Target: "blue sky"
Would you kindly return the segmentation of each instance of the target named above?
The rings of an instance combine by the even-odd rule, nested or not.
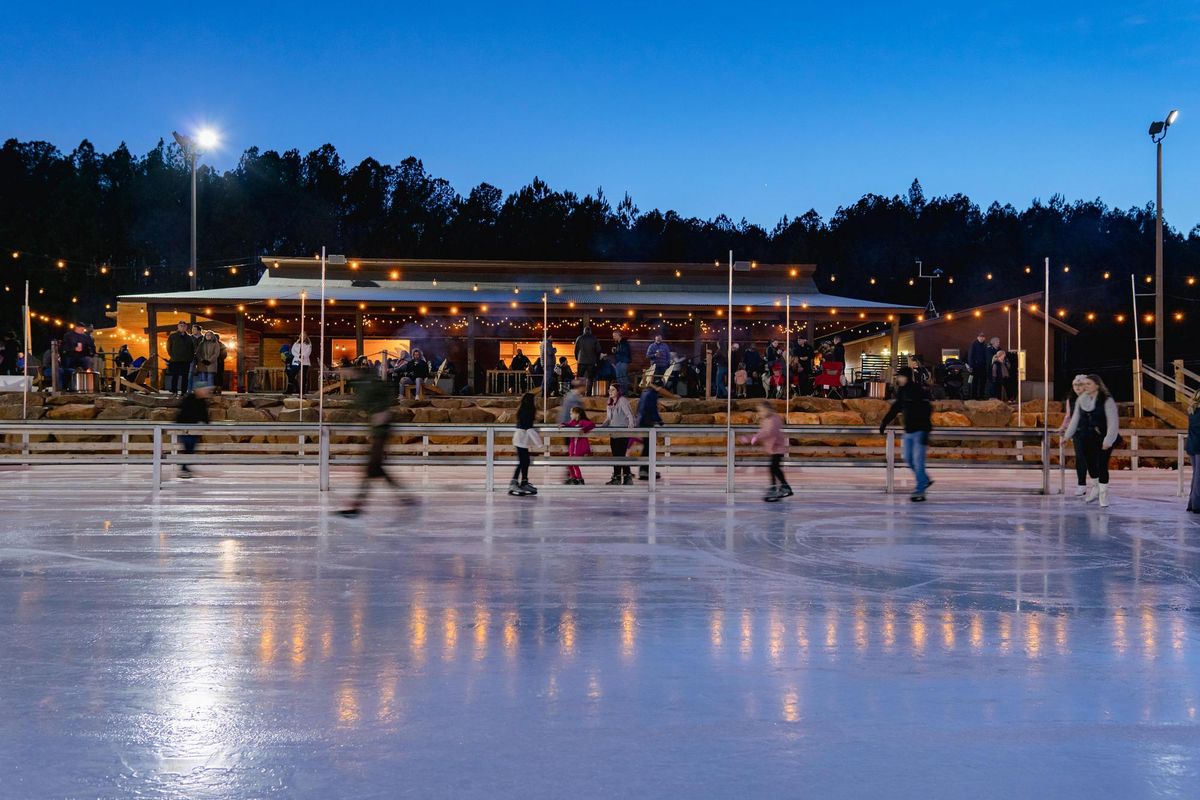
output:
[[[706,217],[722,212],[767,225],[815,207],[824,217],[867,192],[899,193],[917,176],[929,195],[963,191],[982,204],[997,200],[1021,205],[1057,193],[1127,207],[1154,199],[1154,153],[1145,128],[1173,107],[1182,113],[1166,141],[1166,211],[1169,223],[1187,232],[1200,218],[1200,6],[1185,2],[921,4],[673,3],[418,3],[266,4],[211,1],[205,3],[19,4],[0,25],[0,137],[48,139],[67,151],[85,137],[106,151],[123,140],[139,154],[172,131],[210,122],[223,130],[226,146],[209,160],[230,168],[245,147],[309,150],[329,140],[351,163],[370,155],[393,164],[411,153],[463,192],[483,180],[511,191],[538,174],[556,187],[588,192],[601,185],[614,200],[628,190],[643,210],[655,206]]]

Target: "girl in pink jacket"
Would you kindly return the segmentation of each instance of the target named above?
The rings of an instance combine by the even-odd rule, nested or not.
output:
[[[570,438],[568,442],[568,455],[574,457],[581,457],[590,455],[591,451],[587,435],[595,426],[587,417],[581,405],[571,408],[569,420],[564,423],[564,427],[572,427],[583,431],[584,435]],[[585,483],[579,467],[573,464],[568,467],[568,476],[566,483],[572,485],[581,485]]]
[[[793,495],[793,491],[787,481],[781,466],[782,459],[788,448],[788,441],[782,430],[783,425],[782,420],[769,402],[763,401],[758,406],[760,429],[753,437],[748,437],[742,441],[760,445],[769,457],[769,471],[771,484],[763,499],[768,502],[775,502],[789,496]]]

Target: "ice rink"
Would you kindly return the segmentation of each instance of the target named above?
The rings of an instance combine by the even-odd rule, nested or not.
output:
[[[985,480],[940,476],[926,504],[864,491],[804,491],[806,474],[792,474],[800,496],[764,505],[754,492],[674,491],[554,489],[531,499],[453,490],[453,475],[407,477],[421,506],[398,511],[381,492],[357,522],[330,515],[354,485],[352,474],[336,474],[332,498],[315,492],[315,479],[294,469],[223,468],[150,494],[146,471],[40,466],[0,471],[0,774],[0,797],[289,798],[1089,798],[1200,797],[1200,516],[1185,514],[1172,474],[1156,481],[1116,476],[1113,506],[1105,511],[1070,498],[1003,493]]]

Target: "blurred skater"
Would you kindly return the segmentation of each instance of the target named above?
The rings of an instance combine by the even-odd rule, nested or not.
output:
[[[782,430],[782,420],[769,401],[764,400],[758,404],[760,429],[754,436],[742,438],[748,443],[760,445],[769,458],[768,468],[770,479],[770,485],[763,499],[767,502],[776,502],[794,494],[784,475],[781,464],[783,457],[787,453],[788,441]]]
[[[907,367],[900,367],[895,378],[896,388],[896,399],[879,425],[880,434],[885,433],[886,426],[899,414],[903,414],[904,433],[903,438],[903,459],[914,474],[916,484],[910,499],[914,502],[926,501],[925,491],[933,484],[926,471],[925,465],[929,434],[932,430],[931,417],[932,412],[931,403],[926,394],[912,379],[912,370]]]
[[[207,399],[212,390],[210,385],[203,383],[199,383],[181,399],[176,416],[176,423],[182,425],[190,425],[209,424],[210,418]],[[179,435],[183,447],[184,456],[189,456],[195,453],[199,437],[195,434],[187,433]],[[182,462],[179,466],[178,477],[182,479],[191,479],[193,475],[188,464]]]
[[[371,370],[349,366],[341,371],[350,382],[356,407],[366,413],[370,424],[370,444],[367,462],[359,490],[351,506],[339,512],[342,517],[351,518],[358,517],[367,498],[373,480],[380,479],[397,492],[403,489],[402,485],[387,472],[384,465],[392,415],[391,406],[394,395],[392,388]],[[402,505],[414,504],[415,500],[401,494],[400,501]]]

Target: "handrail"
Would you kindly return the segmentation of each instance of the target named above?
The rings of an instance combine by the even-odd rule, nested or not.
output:
[[[1174,377],[1170,377],[1154,368],[1142,363],[1140,367],[1141,374],[1184,396],[1189,401],[1196,392],[1185,385],[1181,385]],[[1185,369],[1182,370],[1186,374],[1191,374],[1196,380],[1200,380],[1200,376],[1196,376]]]
[[[187,459],[193,464],[286,464],[317,466],[320,490],[329,490],[330,464],[361,463],[363,451],[332,443],[333,436],[354,440],[369,428],[365,423],[235,422],[224,421],[201,425],[145,420],[35,421],[0,421],[0,436],[8,436],[0,447],[0,463],[90,463],[151,466],[154,491],[159,491],[163,466],[179,463],[178,442],[181,434],[201,434],[206,446]],[[579,464],[576,458],[561,455],[562,440],[585,436],[599,438],[638,438],[647,441],[643,454],[637,457],[587,457],[594,466],[639,466],[648,469],[647,491],[657,492],[656,468],[678,466],[725,467],[727,492],[735,491],[735,468],[762,465],[764,457],[737,447],[736,436],[757,430],[754,425],[596,428],[586,433],[573,428],[544,425],[536,427],[545,436],[536,464],[542,466]],[[496,465],[513,463],[504,440],[497,444],[496,431],[513,431],[510,424],[403,424],[391,426],[394,436],[420,440],[398,455],[398,464],[485,466],[487,490],[494,489]],[[817,439],[817,444],[798,445],[785,463],[836,466],[881,466],[885,492],[894,492],[897,461],[897,431],[893,427],[881,435],[876,426],[785,426],[782,431],[790,438]],[[989,460],[951,458],[945,461],[946,467],[1039,469],[1043,476],[1043,487],[1048,486],[1049,462],[1044,431],[1034,428],[961,428],[941,431],[950,440],[974,439],[1015,441],[1016,449],[987,447],[974,451]],[[438,445],[432,438],[468,435],[475,443]],[[59,436],[114,436],[107,441],[59,441]],[[879,444],[837,443],[837,439],[876,439]],[[230,435],[272,438],[257,442],[226,438]],[[1032,444],[1040,444],[1043,455],[1028,461]],[[53,434],[54,442],[33,439],[41,434]],[[679,442],[690,437],[711,440],[706,443]]]

